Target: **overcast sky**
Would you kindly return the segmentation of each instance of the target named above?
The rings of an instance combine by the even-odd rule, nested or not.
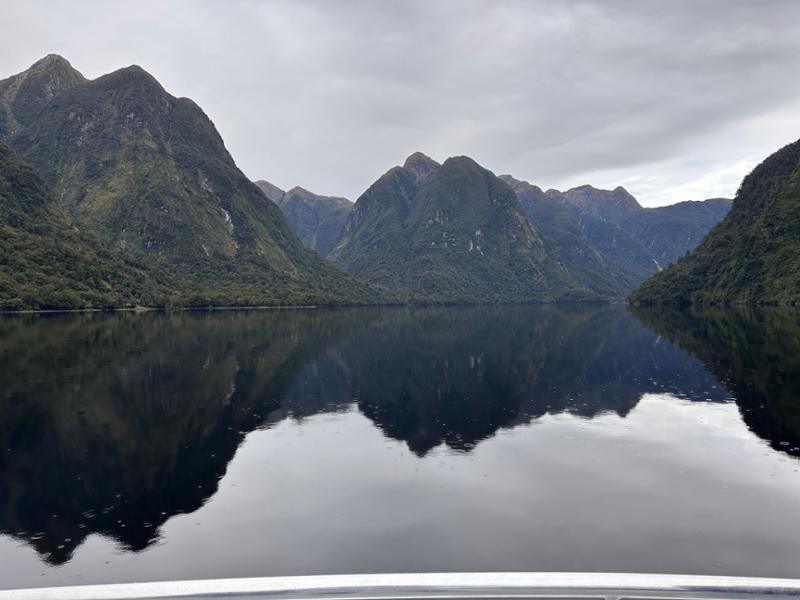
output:
[[[193,98],[214,121],[238,165],[252,179],[267,179],[285,189],[298,184],[319,193],[356,198],[377,177],[418,149],[441,161],[451,155],[469,155],[496,173],[509,173],[545,188],[566,188],[587,183],[600,187],[626,186],[645,206],[734,194],[742,177],[770,152],[800,137],[800,0],[563,2],[456,0],[139,1],[1,1],[0,78],[19,72],[49,52],[61,54],[90,79],[120,67],[136,63],[155,75],[171,94]]]

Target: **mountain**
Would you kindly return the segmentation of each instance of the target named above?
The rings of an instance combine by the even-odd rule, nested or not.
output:
[[[289,226],[305,245],[324,256],[332,249],[353,206],[352,202],[344,198],[317,195],[301,187],[294,187],[286,193],[268,182],[262,180],[255,182],[265,195],[279,206]]]
[[[416,299],[440,302],[530,302],[594,297],[556,259],[547,253],[543,240],[525,215],[514,191],[503,181],[468,157],[450,158],[440,165],[422,153],[415,153],[400,167],[394,167],[381,177],[357,200],[329,257],[343,269],[371,283],[404,291]]]
[[[656,208],[645,208],[621,186],[613,190],[603,190],[587,185],[561,192],[552,189],[545,192],[536,186],[503,174],[502,179],[514,189],[526,214],[536,226],[551,252],[556,254],[568,270],[586,286],[604,296],[620,296],[629,293],[640,283],[696,246],[713,226],[723,218],[732,203],[726,199],[713,199],[700,202],[692,201]]]
[[[631,297],[632,302],[646,304],[717,304],[800,303],[800,139],[771,155],[744,178],[730,211],[695,250],[661,273],[644,283]]]
[[[27,70],[4,80],[0,81],[0,138],[5,139],[32,123],[43,108],[59,93],[87,80],[63,58],[54,54],[50,54],[37,62]]]
[[[5,141],[36,168],[51,187],[58,202],[81,228],[99,236],[115,251],[129,256],[144,255],[149,263],[174,273],[197,293],[188,301],[193,304],[352,303],[377,298],[371,289],[339,271],[303,245],[286,224],[281,213],[236,166],[212,122],[193,101],[169,95],[153,77],[138,66],[127,67],[88,82],[63,59],[50,56],[23,73],[0,82],[5,114]]]
[[[573,276],[590,289],[603,296],[623,296],[627,288],[627,281],[594,247],[584,233],[577,219],[560,199],[544,192],[538,187],[527,182],[518,180],[509,175],[501,175],[500,178],[508,184],[515,192],[525,213],[535,226],[542,238],[548,251],[554,254]]]
[[[589,241],[626,283],[626,291],[631,291],[643,281],[694,248],[717,222],[722,219],[730,206],[730,200],[716,199],[700,202],[686,202],[667,207],[645,208],[621,186],[611,190],[602,190],[586,185],[563,192],[548,190],[547,195],[560,202],[571,211]]]
[[[256,186],[260,189],[265,196],[272,201],[277,204],[281,198],[285,193],[285,191],[269,182],[265,180],[255,181]]]
[[[715,198],[702,201],[687,201],[667,206],[654,208],[646,208],[624,217],[620,222],[624,227],[643,243],[653,260],[662,269],[696,247],[713,227],[724,218],[731,207],[733,201],[723,198]]]
[[[117,256],[96,239],[79,230],[55,201],[44,183],[35,171],[4,144],[0,143],[0,310],[72,308],[104,308],[143,305],[162,305],[180,300],[173,288],[174,282],[164,274],[147,268],[135,261]]]

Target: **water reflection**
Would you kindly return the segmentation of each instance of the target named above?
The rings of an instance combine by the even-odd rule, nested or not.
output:
[[[800,457],[800,313],[795,309],[766,308],[760,309],[718,309],[665,310],[637,309],[636,314],[642,321],[700,359],[709,371],[733,392],[744,421],[752,431],[769,442],[773,448]]]
[[[285,394],[298,370],[348,329],[344,318],[320,319],[310,313],[190,314],[167,315],[151,313],[140,315],[103,315],[9,319],[0,321],[0,356],[4,375],[0,427],[0,522],[0,530],[29,541],[50,563],[64,563],[89,533],[97,532],[114,537],[128,550],[142,550],[158,538],[158,527],[172,515],[196,510],[214,491],[244,434],[279,417],[292,401]],[[326,408],[320,402],[313,410]]]
[[[647,392],[667,392],[687,399],[720,402],[735,394],[749,427],[781,450],[791,451],[797,444],[798,337],[785,341],[783,318],[743,316],[641,315],[642,321],[689,350],[688,354],[620,308],[551,307],[386,309],[103,315],[11,318],[0,320],[0,363],[3,377],[0,414],[0,530],[30,544],[48,563],[63,564],[90,533],[99,533],[117,540],[126,550],[139,551],[159,540],[159,527],[172,515],[195,511],[212,495],[244,436],[252,430],[328,411],[359,410],[389,438],[403,441],[420,458],[441,444],[465,453],[502,428],[511,428],[546,415],[566,412],[587,418],[610,412],[625,417]]]
[[[623,416],[630,411],[644,392],[669,390],[693,398],[721,400],[729,395],[698,362],[665,341],[660,340],[627,313],[618,309],[567,309],[556,307],[506,307],[502,308],[431,309],[385,313],[337,345],[333,354],[352,388],[360,410],[390,437],[406,442],[411,450],[421,456],[442,443],[465,452],[500,428],[512,427],[548,413],[568,412],[587,417],[611,411]]]

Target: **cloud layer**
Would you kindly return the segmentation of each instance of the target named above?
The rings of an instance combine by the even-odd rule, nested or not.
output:
[[[439,159],[466,153],[497,173],[510,173],[542,186],[563,188],[588,182],[603,188],[623,184],[646,205],[733,194],[742,176],[769,153],[800,136],[800,2],[773,0],[769,2],[735,1],[539,2],[531,0],[319,0],[137,1],[135,5],[103,1],[46,1],[5,2],[0,10],[4,34],[0,39],[0,77],[18,72],[49,52],[61,53],[89,78],[135,62],[154,74],[172,94],[194,98],[214,120],[239,166],[253,179],[267,179],[284,188],[300,185],[321,193],[356,198],[376,177],[417,149]]]

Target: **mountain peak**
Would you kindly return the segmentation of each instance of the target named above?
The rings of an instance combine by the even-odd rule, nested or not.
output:
[[[425,180],[433,173],[440,168],[441,165],[423,153],[418,151],[410,155],[403,164],[403,168],[412,173],[417,183]]]
[[[49,54],[36,62],[28,69],[19,75],[26,79],[39,81],[42,85],[52,88],[52,92],[55,93],[72,85],[86,80],[82,74],[73,67],[69,61],[57,54]]]
[[[301,199],[314,202],[324,206],[327,205],[351,208],[352,202],[344,197],[320,195],[300,186],[295,186],[283,194],[280,204],[296,199]]]
[[[271,183],[265,180],[256,180],[254,183],[268,199],[277,204],[285,193],[285,191]]]
[[[569,200],[587,208],[593,208],[599,210],[633,210],[642,208],[636,199],[626,190],[621,185],[612,190],[598,189],[591,185],[582,185],[566,191],[563,195]]]
[[[27,70],[0,81],[0,111],[6,114],[0,125],[0,138],[7,139],[27,127],[52,98],[66,90],[86,81],[82,74],[73,68],[67,60],[57,54],[49,54],[35,63]]]
[[[463,155],[460,155],[447,158],[443,164],[457,164],[455,165],[462,164],[473,164],[478,165],[478,163],[473,159],[467,156]]]
[[[312,195],[316,195],[301,186],[294,186],[286,192],[287,194],[291,193],[295,194]]]
[[[502,174],[497,176],[508,184],[512,186],[517,185],[524,182],[515,178],[509,174]]]
[[[35,62],[27,71],[32,72],[55,68],[62,69],[73,69],[73,68],[69,61],[60,55],[52,53]]]
[[[166,93],[163,87],[154,76],[138,65],[134,64],[117,70],[101,77],[96,81],[117,87],[131,87],[144,89],[148,91],[155,92]]]
[[[523,180],[519,180],[508,174],[503,175],[499,175],[498,177],[512,188],[515,192],[530,191],[539,194],[544,194],[540,187]]]

